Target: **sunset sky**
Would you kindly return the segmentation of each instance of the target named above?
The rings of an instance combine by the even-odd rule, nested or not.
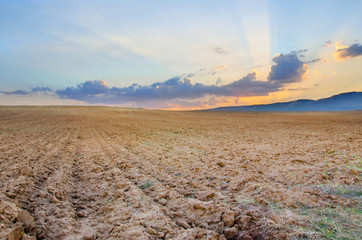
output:
[[[362,91],[362,1],[353,0],[265,1],[236,1],[184,0],[180,1],[152,0],[123,0],[119,1],[71,0],[46,1],[34,0],[22,1],[2,0],[0,4],[0,105],[17,105],[21,104],[44,105],[60,104],[65,105],[105,105],[167,109],[200,109],[224,106],[245,105],[295,100],[300,98],[317,99],[348,91]]]

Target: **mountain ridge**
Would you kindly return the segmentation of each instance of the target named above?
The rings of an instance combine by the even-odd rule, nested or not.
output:
[[[263,104],[244,106],[234,106],[222,107],[200,110],[203,111],[280,111],[284,112],[293,111],[334,111],[357,110],[362,110],[362,92],[352,91],[354,92],[348,92],[342,93],[329,97],[316,100],[306,99],[300,99],[292,101],[286,102],[280,102],[268,104]]]

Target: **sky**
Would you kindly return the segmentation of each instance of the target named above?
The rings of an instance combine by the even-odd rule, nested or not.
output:
[[[241,105],[263,104],[300,99],[318,99],[349,91],[362,91],[362,13],[362,1],[352,0],[289,0],[230,0],[226,1],[198,0],[137,0],[55,0],[51,1],[31,0],[0,0],[0,105],[97,105],[178,110],[189,110]]]

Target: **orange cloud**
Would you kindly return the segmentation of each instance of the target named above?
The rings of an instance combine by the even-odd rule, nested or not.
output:
[[[224,65],[220,65],[222,66],[218,66],[213,69],[213,70],[218,71],[223,70],[228,68],[228,66]]]
[[[346,59],[355,57],[360,56],[362,55],[362,45],[358,44],[354,44],[348,47],[349,46],[344,46],[338,42],[337,41],[335,45],[336,49],[335,52],[333,54],[334,58],[339,61],[345,60]]]
[[[252,69],[252,71],[250,72],[255,73],[255,77],[257,77],[259,74],[256,69]]]
[[[304,73],[301,75],[301,79],[304,80],[308,79],[307,78],[307,74],[308,75],[310,70],[309,69],[308,65],[306,64],[303,65],[303,69]]]

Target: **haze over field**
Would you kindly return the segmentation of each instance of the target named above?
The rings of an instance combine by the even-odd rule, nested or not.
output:
[[[362,39],[361,16],[362,1],[347,0],[295,1],[154,1],[70,1],[15,1],[5,0],[0,2],[0,105],[43,105],[47,104],[76,105],[108,105],[168,109],[201,109],[240,105],[263,104],[301,99],[320,99],[344,92],[362,91]]]

